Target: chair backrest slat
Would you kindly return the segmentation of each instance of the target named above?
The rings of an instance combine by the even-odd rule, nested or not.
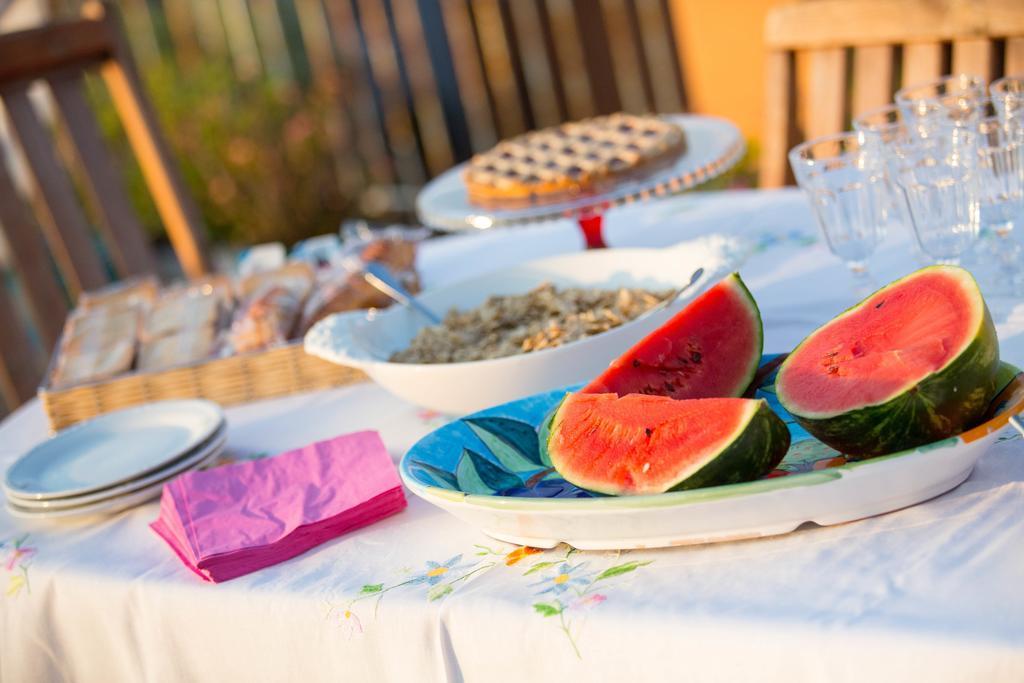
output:
[[[792,137],[791,130],[795,125],[795,117],[791,115],[795,110],[795,83],[794,54],[786,51],[777,51],[767,54],[765,62],[765,82],[773,86],[766,89],[762,151],[762,162],[760,170],[760,182],[763,186],[776,187],[786,184],[790,166],[786,161],[789,147],[788,142]]]
[[[24,326],[20,324],[10,291],[0,272],[0,352],[0,390],[0,399],[10,409],[18,406],[25,396],[31,395],[36,389],[41,371],[40,355],[36,352]]]
[[[22,80],[26,81],[43,77],[53,70],[75,65],[84,66],[104,60],[110,56],[110,38],[104,27],[99,27],[93,22],[68,22],[4,35],[0,45],[0,82],[7,83]],[[43,40],[47,49],[38,49]]]
[[[0,230],[3,234],[8,248],[8,255],[15,270],[22,278],[24,291],[40,338],[47,349],[53,346],[59,337],[68,310],[66,294],[55,276],[55,269],[42,236],[28,209],[22,201],[2,158],[0,158]]]
[[[1019,75],[1024,74],[1024,37],[1017,37],[1015,38],[1007,38],[1005,42],[1004,63],[1004,73],[1008,75]]]
[[[881,45],[859,47],[854,50],[853,59],[854,87],[852,97],[852,110],[860,112],[881,106],[892,100],[892,88],[893,50],[891,46]]]
[[[993,61],[993,42],[984,38],[978,39],[969,39],[954,41],[952,55],[952,72],[976,75],[988,80],[991,76]]]
[[[119,179],[116,161],[104,144],[97,121],[85,97],[82,74],[76,70],[60,73],[48,78],[49,85],[75,149],[86,180],[85,186],[101,220],[107,247],[119,275],[124,276],[155,272],[155,262],[142,225],[134,211]]]
[[[843,107],[845,80],[845,54],[843,48],[825,48],[810,51],[807,55],[809,60],[808,69],[809,90],[816,95],[805,100],[808,105],[806,127],[807,137],[815,137],[835,132],[842,129],[844,112]]]
[[[30,167],[38,191],[44,200],[43,204],[47,213],[44,226],[49,244],[65,280],[75,294],[104,285],[109,279],[91,238],[91,230],[85,215],[77,201],[73,186],[66,172],[57,159],[54,146],[30,101],[25,84],[18,84],[0,91],[10,122]]]
[[[903,47],[902,75],[904,84],[924,82],[938,78],[942,73],[942,45],[937,42],[910,43]]]

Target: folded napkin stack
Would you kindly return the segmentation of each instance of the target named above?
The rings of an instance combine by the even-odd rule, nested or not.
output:
[[[163,488],[159,518],[150,525],[189,568],[206,581],[224,581],[287,560],[346,532],[368,525],[403,509],[406,503],[398,474],[377,432],[363,431],[320,442],[273,457],[183,474]]]

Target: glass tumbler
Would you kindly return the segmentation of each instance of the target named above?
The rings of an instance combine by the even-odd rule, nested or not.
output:
[[[1004,120],[998,116],[988,116],[977,123],[978,136],[975,148],[977,156],[980,215],[982,229],[988,236],[987,240],[991,256],[1000,267],[1000,275],[994,291],[1014,295],[1019,294],[1024,288],[1020,263],[1020,246],[1011,236],[1024,220],[1024,126],[1024,122],[1014,118]]]
[[[900,193],[918,245],[930,258],[939,263],[956,264],[975,245],[980,229],[980,202],[978,160],[975,150],[977,133],[967,128],[957,127],[949,130],[945,136],[924,140],[909,137],[889,143],[885,149],[888,161],[889,177]]]
[[[789,159],[798,183],[809,198],[815,216],[831,252],[845,263],[854,277],[854,292],[863,299],[873,289],[866,263],[883,237],[890,197],[883,164],[877,149],[860,132],[846,132],[810,140],[795,147],[789,152]]]
[[[1007,76],[991,83],[989,87],[990,97],[1000,119],[1005,123],[1012,119],[1020,121],[1024,126],[1024,76]]]
[[[959,74],[901,88],[895,95],[895,104],[899,108],[911,134],[921,133],[918,137],[934,137],[943,123],[956,123],[962,119],[970,117],[974,109],[974,103],[986,96],[986,82],[978,76],[966,74]]]

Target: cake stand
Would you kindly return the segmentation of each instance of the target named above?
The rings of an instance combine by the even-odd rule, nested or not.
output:
[[[427,184],[417,196],[416,209],[420,220],[429,227],[444,231],[471,231],[565,218],[576,219],[583,234],[587,248],[602,248],[606,246],[602,234],[603,214],[610,209],[620,205],[681,192],[697,186],[720,175],[735,165],[745,152],[745,143],[737,127],[726,119],[697,115],[665,115],[664,119],[681,126],[686,134],[687,149],[673,164],[643,177],[627,179],[604,192],[582,195],[567,201],[508,210],[486,209],[470,204],[462,176],[465,163],[450,169]]]

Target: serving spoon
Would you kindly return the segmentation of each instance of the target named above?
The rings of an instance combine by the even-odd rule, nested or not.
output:
[[[363,278],[372,286],[399,303],[418,312],[430,321],[433,325],[441,324],[441,318],[409,292],[384,264],[374,261],[365,262],[362,272]]]
[[[674,304],[681,299],[682,295],[698,281],[704,273],[703,267],[698,267],[691,275],[689,282],[685,284],[675,291],[675,293],[667,297],[635,318],[634,321],[643,319]]]

